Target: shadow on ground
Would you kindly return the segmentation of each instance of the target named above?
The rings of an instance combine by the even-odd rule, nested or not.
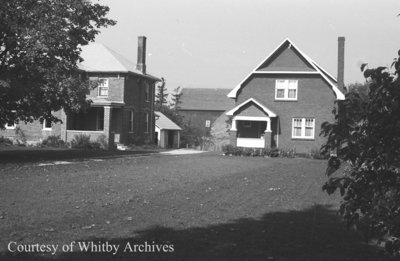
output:
[[[327,206],[317,205],[309,209],[297,211],[268,213],[258,219],[240,219],[230,223],[220,224],[197,228],[173,229],[162,227],[157,227],[142,231],[131,233],[136,235],[131,238],[115,239],[85,239],[86,242],[106,242],[120,246],[117,255],[79,252],[69,253],[62,253],[54,257],[44,256],[18,255],[14,256],[7,253],[2,253],[2,257],[8,260],[106,260],[250,260],[352,260],[390,260],[383,256],[380,250],[372,246],[366,244],[358,234],[346,229],[334,211]],[[151,245],[158,244],[173,245],[174,253],[136,253],[122,252],[128,242],[132,245],[147,243]]]
[[[26,149],[0,150],[0,164],[11,163],[28,163],[46,161],[78,160],[83,159],[97,157],[117,157],[133,155],[156,153],[160,151],[154,150],[136,150],[132,151],[128,150],[124,151],[114,150],[93,150],[73,149],[69,149],[35,148],[28,148]]]

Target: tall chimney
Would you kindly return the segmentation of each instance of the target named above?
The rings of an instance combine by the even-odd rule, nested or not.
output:
[[[138,45],[137,62],[136,69],[140,71],[144,74],[146,73],[146,37],[144,36],[139,36],[138,39]]]
[[[338,65],[337,76],[338,88],[346,93],[347,91],[344,84],[344,61],[345,41],[345,37],[341,36],[342,37],[338,37]]]

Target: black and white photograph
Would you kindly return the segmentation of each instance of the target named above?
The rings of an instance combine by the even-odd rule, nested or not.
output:
[[[0,0],[0,260],[11,261],[126,260],[133,261],[177,260],[220,261],[381,261],[400,260],[400,2],[396,0],[247,0]]]

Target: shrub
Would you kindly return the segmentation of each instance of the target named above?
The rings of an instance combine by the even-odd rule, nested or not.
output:
[[[64,141],[60,138],[60,135],[51,135],[45,138],[41,143],[42,146],[51,147],[65,147],[66,145]]]
[[[18,145],[22,145],[25,146],[27,141],[26,136],[25,134],[19,126],[18,125],[15,129],[15,134],[17,135],[17,139],[16,140],[18,144]]]
[[[79,135],[75,135],[73,140],[71,142],[71,147],[73,148],[77,148],[93,150],[99,149],[101,148],[101,144],[98,142],[94,142],[90,141],[90,135],[80,134]]]
[[[14,142],[10,139],[2,136],[0,136],[0,144],[8,145],[12,145],[13,143]]]
[[[400,207],[399,203],[400,195],[400,111],[400,56],[393,63],[395,69],[391,72],[389,68],[381,67],[374,69],[367,69],[366,63],[361,68],[369,84],[365,87],[368,91],[368,96],[364,96],[351,90],[346,96],[345,100],[338,102],[339,110],[334,110],[335,119],[333,123],[324,122],[322,126],[322,134],[328,138],[326,143],[323,147],[323,152],[326,156],[333,153],[337,156],[330,158],[326,172],[330,178],[322,188],[329,194],[338,191],[342,197],[340,213],[350,226],[364,232],[366,237],[380,241],[385,244],[385,249],[394,256],[400,257]],[[341,162],[346,162],[346,167],[340,168]],[[336,170],[341,170],[339,174],[333,175]]]
[[[326,155],[322,153],[321,152],[321,151],[315,148],[313,149],[312,149],[310,153],[310,157],[314,159],[328,159],[328,155]]]
[[[234,151],[234,146],[230,144],[227,144],[222,146],[222,150],[225,155],[233,155]]]
[[[108,149],[109,145],[107,139],[108,138],[104,135],[100,135],[96,140],[96,141],[100,146],[101,149]]]

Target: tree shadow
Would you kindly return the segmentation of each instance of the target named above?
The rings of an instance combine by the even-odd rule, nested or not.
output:
[[[384,256],[381,250],[365,243],[360,235],[347,229],[336,214],[329,206],[315,205],[314,207],[298,211],[278,212],[268,213],[257,219],[243,218],[228,223],[211,225],[206,227],[199,227],[180,229],[174,229],[163,227],[155,227],[142,231],[134,231],[131,238],[121,238],[107,239],[103,238],[81,239],[86,242],[117,244],[120,248],[115,256],[109,253],[80,252],[62,253],[52,257],[48,255],[44,256],[23,254],[15,255],[8,253],[1,253],[8,260],[61,260],[194,260],[308,260],[390,260]],[[123,252],[128,242],[133,250],[135,244],[143,245],[147,241],[147,250],[157,249],[154,245],[173,245],[174,252],[168,252],[149,253],[129,252],[129,248]],[[79,247],[74,247],[77,252]]]
[[[139,155],[146,154],[144,155],[160,152],[156,150],[128,150],[124,151],[116,150],[95,150],[73,149],[65,149],[43,148],[22,148],[20,149],[0,150],[0,164],[15,163],[32,163],[46,161],[80,160],[91,158],[112,157],[121,157],[133,155]]]

